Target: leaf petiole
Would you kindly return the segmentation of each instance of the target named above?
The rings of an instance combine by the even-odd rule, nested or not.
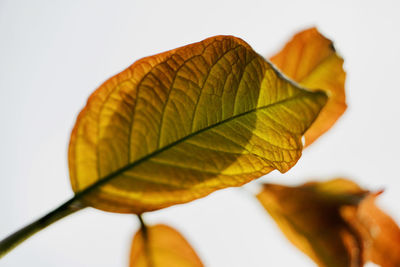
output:
[[[147,266],[152,267],[154,266],[153,261],[152,255],[150,247],[149,238],[148,228],[145,223],[142,217],[142,215],[137,215],[138,218],[140,222],[140,224],[143,240],[143,247],[145,252],[147,264]]]

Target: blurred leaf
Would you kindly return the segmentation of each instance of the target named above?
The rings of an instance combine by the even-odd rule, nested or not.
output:
[[[164,225],[154,225],[156,226],[146,227],[145,234],[142,227],[135,235],[132,244],[130,258],[130,267],[203,267],[201,261],[193,249],[183,236],[171,227]]]
[[[86,106],[79,115],[71,136],[69,148],[69,159],[70,177],[73,189],[81,198],[85,204],[108,211],[127,213],[141,213],[200,198],[216,190],[232,186],[239,186],[276,169],[284,173],[295,164],[301,155],[302,149],[301,137],[315,119],[326,102],[326,94],[319,92],[310,92],[297,87],[285,79],[247,44],[240,39],[230,36],[216,36],[200,42],[139,60],[127,69],[108,80],[90,96]]]
[[[342,215],[350,225],[354,227],[363,240],[364,256],[364,261],[371,261],[383,267],[396,267],[400,266],[400,230],[398,226],[391,217],[386,214],[375,205],[375,199],[380,193],[368,195],[358,206],[343,207],[342,211]]]
[[[317,138],[328,130],[344,112],[347,106],[345,102],[345,92],[344,87],[346,75],[343,69],[343,59],[337,54],[331,41],[320,34],[316,28],[312,28],[303,31],[295,35],[291,41],[276,55],[270,59],[286,76],[299,83],[300,85],[312,90],[323,90],[328,94],[329,98],[328,102],[322,110],[320,115],[314,123],[305,134],[305,147],[314,142]]]
[[[327,267],[350,267],[362,266],[362,247],[359,239],[352,229],[341,216],[340,209],[343,205],[348,205],[353,206],[358,204],[367,193],[354,183],[348,180],[342,179],[336,179],[330,181],[318,183],[316,182],[310,182],[300,186],[294,187],[272,184],[265,184],[262,191],[257,197],[261,203],[275,221],[281,230],[292,243],[320,266]]]

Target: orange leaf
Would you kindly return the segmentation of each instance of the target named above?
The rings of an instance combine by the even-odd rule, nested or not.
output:
[[[331,41],[320,34],[316,28],[312,28],[303,31],[295,35],[291,41],[277,54],[270,59],[285,75],[306,88],[313,90],[323,90],[328,94],[329,100],[314,123],[305,134],[305,147],[314,142],[317,138],[331,128],[338,118],[343,114],[346,109],[344,84],[346,75],[342,67],[343,63],[343,59],[337,54]]]
[[[343,205],[356,205],[363,197],[367,192],[363,190],[353,182],[343,179],[337,179],[320,183],[312,182],[296,187],[292,187],[280,185],[268,184],[264,185],[262,192],[256,196],[264,207],[273,218],[281,230],[292,243],[316,262],[318,266],[331,267],[350,267],[362,266],[361,248],[362,248],[357,236],[353,234],[353,231],[343,219],[340,214],[340,207]]]
[[[344,207],[342,210],[342,214],[349,224],[353,226],[362,238],[364,249],[364,261],[371,261],[383,267],[393,267],[400,266],[400,230],[398,226],[391,217],[386,214],[375,205],[375,199],[381,192],[376,194],[372,194],[367,197],[356,207]]]
[[[130,267],[203,267],[203,264],[191,246],[180,233],[168,226],[159,224],[154,226],[146,227],[146,231],[144,235],[143,229],[139,230],[135,235],[132,244],[130,258]]]

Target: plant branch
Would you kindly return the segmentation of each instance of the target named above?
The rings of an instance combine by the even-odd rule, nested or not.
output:
[[[74,197],[70,199],[54,210],[50,212],[42,217],[19,230],[0,241],[0,259],[13,249],[31,236],[55,222],[73,213],[86,207],[86,206],[81,203],[75,195]]]

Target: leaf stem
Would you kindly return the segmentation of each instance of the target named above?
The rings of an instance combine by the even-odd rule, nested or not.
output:
[[[52,211],[35,221],[31,223],[0,241],[0,259],[18,245],[27,239],[31,236],[55,222],[73,213],[86,207],[78,200],[76,196],[75,196],[70,199]]]
[[[147,238],[147,227],[145,223],[144,222],[142,215],[137,215],[137,216],[139,220],[141,229],[145,237],[146,240]]]
[[[143,240],[143,244],[144,252],[146,256],[147,266],[152,267],[154,266],[154,264],[150,247],[150,243],[148,229],[142,217],[142,215],[137,215],[138,218],[140,222],[140,224]]]

